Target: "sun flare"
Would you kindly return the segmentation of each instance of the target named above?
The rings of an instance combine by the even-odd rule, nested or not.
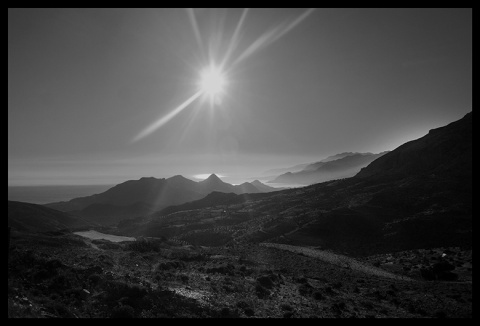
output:
[[[270,44],[276,41],[293,29],[316,9],[310,8],[292,21],[286,21],[272,28],[261,35],[235,57],[231,57],[239,48],[242,31],[249,9],[244,9],[227,46],[225,54],[217,53],[206,53],[207,49],[210,49],[213,44],[205,43],[196,17],[195,10],[190,7],[187,12],[201,55],[203,62],[208,64],[200,71],[198,80],[196,93],[192,95],[180,105],[155,121],[145,128],[132,139],[130,143],[134,143],[148,136],[163,126],[185,109],[191,104],[199,98],[210,101],[210,108],[217,108],[221,106],[223,101],[222,97],[225,95],[226,86],[234,86],[235,82],[228,82],[226,71],[230,73],[239,63]],[[220,59],[219,64],[215,64],[212,59]],[[213,37],[210,41],[214,41]]]
[[[217,66],[211,65],[203,70],[201,73],[200,86],[201,91],[212,99],[220,95],[224,90],[226,84],[226,80],[225,76],[222,71]]]

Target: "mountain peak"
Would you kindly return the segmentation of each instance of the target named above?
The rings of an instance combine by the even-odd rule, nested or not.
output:
[[[184,180],[188,178],[186,178],[181,175],[176,175],[174,176],[173,176],[167,179],[168,180]]]
[[[157,180],[155,177],[142,177],[137,181],[150,181]]]
[[[215,174],[211,174],[208,178],[203,181],[205,181],[209,180],[210,181],[223,181]]]
[[[174,186],[182,186],[189,187],[196,183],[196,182],[193,181],[181,175],[176,175],[172,177],[171,177],[165,180],[167,181],[169,185]]]
[[[209,177],[199,182],[199,184],[204,185],[222,185],[227,184],[221,180],[216,174],[211,174]]]

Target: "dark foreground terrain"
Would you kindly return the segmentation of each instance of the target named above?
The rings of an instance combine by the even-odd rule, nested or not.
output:
[[[369,318],[404,317],[426,318],[437,317],[472,317],[472,268],[471,251],[466,248],[440,248],[423,251],[400,252],[390,255],[380,255],[355,259],[330,252],[303,247],[304,251],[294,252],[266,244],[248,244],[231,247],[205,247],[179,244],[169,240],[141,239],[135,242],[114,243],[104,240],[91,240],[66,232],[35,234],[12,232],[11,242],[8,287],[8,317],[244,317],[344,318],[349,317]],[[456,274],[452,280],[442,280],[444,273]],[[432,279],[428,280],[429,275],[422,275],[422,271],[431,270]]]
[[[353,177],[325,182],[301,188],[263,193],[227,193],[215,191],[198,200],[167,207],[154,213],[120,220],[115,224],[89,220],[74,214],[26,203],[8,202],[8,224],[12,229],[9,254],[8,317],[363,317],[472,318],[472,189],[472,113],[463,118],[446,126],[431,130],[423,137],[405,144],[375,160]],[[67,230],[93,230],[113,235],[134,237],[136,241],[115,243],[105,240],[89,240]],[[215,176],[209,180],[220,183]]]

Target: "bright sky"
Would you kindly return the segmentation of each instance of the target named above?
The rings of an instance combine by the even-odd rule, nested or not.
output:
[[[240,182],[241,178],[254,177],[269,169],[317,161],[330,155],[347,151],[375,153],[396,148],[403,143],[424,136],[429,130],[459,119],[472,109],[472,9],[252,9],[8,9],[8,185],[69,184],[113,184],[145,176],[168,177],[179,174],[189,177],[200,174],[218,173],[227,182]],[[227,54],[224,93],[213,103],[202,96],[195,97],[202,73],[212,60],[218,65]]]

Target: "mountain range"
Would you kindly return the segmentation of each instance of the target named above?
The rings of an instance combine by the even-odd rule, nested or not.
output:
[[[346,156],[357,154],[358,153],[350,152],[345,152],[333,155],[332,155],[315,163],[305,163],[286,168],[281,168],[271,169],[264,172],[263,175],[278,175],[290,172],[292,173],[296,172],[300,172],[308,167],[320,162],[327,162],[345,157]]]
[[[73,199],[67,202],[52,203],[45,206],[9,201],[8,224],[23,230],[46,230],[88,226],[92,223],[117,224],[121,219],[150,215],[147,219],[140,219],[126,229],[119,228],[116,232],[128,235],[164,236],[173,231],[177,239],[185,241],[207,241],[217,234],[225,241],[273,242],[305,246],[318,246],[357,255],[446,246],[470,246],[472,242],[472,155],[472,116],[471,111],[461,119],[442,127],[430,130],[424,137],[408,142],[388,153],[384,153],[352,177],[324,182],[300,188],[277,191],[257,181],[236,186],[224,182],[215,175],[197,183],[178,175],[167,179],[145,178],[127,181],[99,194]],[[340,159],[330,161],[321,166],[341,160],[358,157],[358,155],[347,155]],[[220,223],[229,227],[219,229],[215,226]],[[214,234],[209,228],[211,224],[215,229]]]
[[[120,217],[98,218],[104,225],[106,220],[114,226],[92,225],[93,218],[86,219],[39,205],[8,201],[9,246],[8,255],[9,317],[121,318],[132,317],[171,317],[348,318],[398,317],[403,318],[472,318],[472,212],[473,202],[472,155],[472,113],[463,118],[446,126],[432,130],[422,138],[409,142],[378,158],[352,177],[328,181],[304,187],[271,192],[241,193],[262,186],[256,182],[240,186],[226,185],[214,175],[204,181],[196,183],[179,176],[168,179],[145,178],[128,181],[99,194],[61,203],[66,207],[71,204],[85,212],[89,211],[120,214],[151,209],[156,202],[145,203],[139,199],[163,199],[181,195],[180,201],[200,192],[216,189],[199,199],[163,208],[151,214],[118,221]],[[113,235],[134,236],[136,241],[114,242],[73,233],[83,228],[103,232],[110,240]]]
[[[266,183],[280,183],[301,184],[308,185],[316,183],[323,182],[335,179],[344,178],[353,176],[370,163],[388,152],[387,151],[376,154],[368,153],[359,153],[347,152],[331,156],[318,162],[304,165],[299,165],[295,167],[303,166],[302,170],[295,172],[290,171],[280,175]]]
[[[207,179],[196,182],[179,175],[168,178],[159,179],[152,177],[144,177],[138,180],[130,180],[117,185],[102,193],[84,197],[75,198],[68,201],[45,204],[47,207],[77,215],[102,224],[111,224],[125,218],[147,215],[166,207],[183,203],[202,198],[214,191],[218,192],[239,194],[248,193],[261,193],[279,190],[263,184],[257,180],[250,183],[246,182],[239,185],[234,185],[224,182],[213,173]]]
[[[433,129],[425,136],[407,143],[378,158],[352,177],[320,183],[305,187],[261,194],[229,194],[213,193],[203,199],[167,208],[154,214],[151,218],[119,230],[127,235],[172,236],[192,244],[208,246],[211,238],[223,239],[223,244],[272,242],[300,246],[313,246],[345,253],[355,256],[369,255],[421,248],[434,248],[450,246],[472,246],[472,117],[470,112],[463,118],[444,127]]]

